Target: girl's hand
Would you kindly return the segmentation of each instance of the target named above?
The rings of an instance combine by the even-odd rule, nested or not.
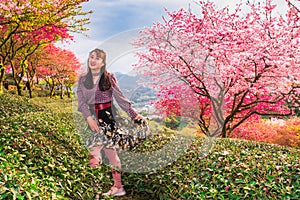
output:
[[[145,125],[148,123],[144,120],[143,116],[138,114],[134,119],[133,119],[136,124]]]
[[[87,117],[87,122],[91,130],[96,132],[99,133],[100,133],[100,128],[99,128],[97,123],[95,119],[91,116]]]

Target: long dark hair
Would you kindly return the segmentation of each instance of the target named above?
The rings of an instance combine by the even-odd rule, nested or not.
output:
[[[103,91],[110,89],[111,85],[109,74],[106,68],[106,54],[103,50],[96,48],[89,53],[89,57],[94,51],[96,53],[97,57],[99,57],[103,59],[104,64],[101,68],[100,74],[101,76],[98,87],[99,87],[100,90]],[[86,78],[84,82],[84,86],[88,89],[92,89],[94,85],[93,80],[93,78],[91,70],[89,66],[89,59],[88,57],[87,63],[88,69],[88,73],[86,74]]]

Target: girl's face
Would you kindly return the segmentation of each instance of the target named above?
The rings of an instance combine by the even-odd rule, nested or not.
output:
[[[91,70],[95,72],[101,71],[100,70],[103,65],[104,67],[104,60],[99,56],[98,56],[96,52],[92,52],[89,56],[89,63],[88,63]]]

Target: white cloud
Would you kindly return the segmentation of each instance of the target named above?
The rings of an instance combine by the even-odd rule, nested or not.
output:
[[[79,36],[75,37],[75,42],[65,43],[56,43],[56,45],[62,48],[67,49],[75,53],[77,58],[81,61],[79,62],[85,63],[87,59],[88,53],[92,48],[96,48],[101,42],[100,40],[94,40],[87,38],[83,36]]]

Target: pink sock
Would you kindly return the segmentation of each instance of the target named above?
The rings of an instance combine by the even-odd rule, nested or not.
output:
[[[121,173],[118,171],[114,169],[112,169],[112,174],[114,182],[114,186],[118,188],[118,189],[122,187],[121,177]]]
[[[118,188],[121,188],[122,186],[121,177],[121,173],[116,169],[121,169],[121,163],[119,158],[115,149],[104,148],[103,151],[104,149],[105,154],[109,160],[110,164],[111,165],[115,168],[112,169],[112,175],[114,182],[114,186]]]

